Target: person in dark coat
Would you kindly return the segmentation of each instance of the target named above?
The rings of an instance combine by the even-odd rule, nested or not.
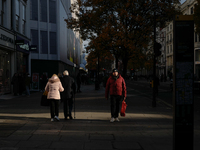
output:
[[[19,86],[18,73],[15,73],[13,77],[12,78],[11,84],[13,85],[13,90],[14,96],[18,96],[17,95],[19,92]]]
[[[110,122],[119,121],[118,117],[119,115],[119,103],[122,97],[124,101],[126,98],[126,86],[125,81],[121,75],[119,74],[117,69],[113,69],[113,71],[111,75],[108,79],[106,84],[105,97],[107,100],[108,98],[108,94],[110,94],[111,106],[111,117]]]
[[[27,95],[29,98],[30,94],[30,90],[31,78],[29,73],[26,74],[25,83]]]
[[[69,76],[69,73],[66,69],[63,73],[63,77],[61,78],[61,82],[65,90],[61,94],[61,100],[62,100],[64,104],[63,109],[64,107],[64,116],[67,121],[67,117],[69,117],[69,119],[73,119],[72,116],[73,101],[73,97],[76,91],[76,88],[75,83],[73,78]]]
[[[82,91],[80,91],[81,82],[81,78],[80,73],[78,73],[77,78],[77,93]]]

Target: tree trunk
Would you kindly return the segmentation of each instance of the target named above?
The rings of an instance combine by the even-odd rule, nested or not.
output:
[[[118,69],[118,57],[115,56],[116,61],[115,68]]]
[[[122,74],[123,78],[125,78],[127,73],[127,68],[128,62],[128,58],[125,58],[122,60],[123,64],[123,70]]]

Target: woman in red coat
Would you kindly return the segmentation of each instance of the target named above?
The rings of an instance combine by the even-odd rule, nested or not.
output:
[[[112,75],[111,75],[107,81],[106,86],[105,94],[105,98],[108,99],[108,94],[110,94],[111,106],[111,118],[110,122],[119,121],[118,117],[119,115],[119,103],[122,97],[124,101],[126,98],[126,85],[124,80],[122,76],[119,74],[117,69],[113,69]]]

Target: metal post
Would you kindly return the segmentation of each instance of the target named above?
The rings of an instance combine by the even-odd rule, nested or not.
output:
[[[156,76],[156,61],[155,50],[156,36],[156,13],[154,10],[154,42],[153,40],[154,48],[153,63],[153,96],[152,103],[152,107],[156,107],[156,90],[155,86]]]

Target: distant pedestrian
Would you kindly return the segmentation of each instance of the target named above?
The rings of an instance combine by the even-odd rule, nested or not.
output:
[[[25,78],[22,73],[19,73],[18,75],[19,89],[19,95],[23,95],[22,94],[25,90],[25,81],[24,83]]]
[[[160,84],[160,82],[158,76],[155,76],[155,82],[153,83],[154,85],[152,86],[155,86],[155,94],[158,95],[158,87]]]
[[[50,109],[51,117],[51,121],[54,121],[54,119],[58,121],[61,119],[58,118],[59,114],[59,108],[60,96],[60,92],[63,92],[64,90],[64,89],[60,81],[60,80],[56,74],[53,74],[53,75],[48,81],[45,88],[45,91],[48,91],[47,99],[51,100],[50,101]]]
[[[31,78],[29,73],[27,73],[25,79],[25,83],[27,95],[29,98],[30,94],[30,90]]]
[[[118,117],[119,115],[119,107],[120,101],[121,99],[125,100],[126,98],[126,86],[125,81],[121,75],[119,74],[117,69],[113,69],[113,71],[109,78],[108,79],[106,84],[105,97],[107,100],[110,93],[111,110],[111,117],[110,122],[119,121]]]
[[[81,78],[80,73],[78,73],[77,78],[77,93],[82,92],[80,90],[81,82]]]
[[[18,96],[17,95],[19,92],[19,84],[18,73],[15,73],[13,77],[12,78],[11,84],[13,85],[13,90],[14,96]]]
[[[45,85],[47,84],[48,79],[46,73],[42,73],[44,74],[40,77],[41,85],[41,92],[44,92]]]
[[[58,76],[61,81],[62,76],[63,78],[62,73],[58,73]]]
[[[63,104],[64,114],[65,119],[66,121],[68,116],[70,118],[68,119],[73,119],[72,115],[73,101],[73,97],[76,91],[76,86],[73,78],[69,76],[69,73],[66,69],[63,73],[63,78],[61,79],[61,83],[62,83],[64,90],[65,88],[64,92],[61,93],[61,100],[63,101],[64,105]]]

